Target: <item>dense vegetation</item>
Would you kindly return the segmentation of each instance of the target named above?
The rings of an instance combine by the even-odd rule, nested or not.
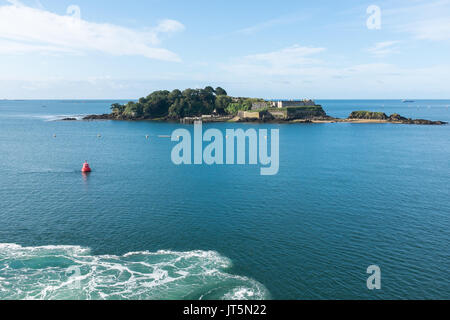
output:
[[[117,116],[128,118],[139,118],[146,119],[167,118],[180,119],[178,118],[198,116],[215,113],[220,114],[235,114],[241,110],[250,110],[254,102],[266,103],[263,99],[241,98],[234,98],[229,96],[225,90],[219,87],[215,89],[209,86],[203,89],[188,89],[181,91],[177,89],[170,92],[166,90],[162,91],[156,91],[145,97],[141,98],[136,102],[131,101],[124,105],[115,103],[111,107],[112,112]]]
[[[225,109],[225,111],[229,114],[237,114],[239,110],[240,111],[247,111],[252,110],[253,103],[254,104],[259,104],[260,107],[257,109],[260,110],[266,109],[270,107],[270,103],[262,99],[254,98],[233,98],[232,102],[228,104],[228,105]]]
[[[355,111],[351,113],[349,117],[351,119],[359,119],[378,120],[384,120],[388,119],[388,117],[385,113],[381,112],[360,111],[359,111]]]

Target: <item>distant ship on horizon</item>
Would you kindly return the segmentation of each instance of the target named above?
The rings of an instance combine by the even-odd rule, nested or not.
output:
[[[401,101],[404,103],[413,103],[416,101],[412,100],[409,100],[405,99]]]

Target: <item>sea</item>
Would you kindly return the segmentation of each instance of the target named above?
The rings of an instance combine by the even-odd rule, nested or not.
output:
[[[203,124],[204,129],[279,129],[279,173],[271,176],[261,176],[259,165],[175,165],[171,160],[171,151],[175,144],[168,137],[178,128],[193,130],[191,125],[145,121],[60,121],[68,116],[81,119],[84,115],[106,113],[116,100],[0,100],[0,299],[299,299],[450,299],[450,125],[436,126],[390,124],[325,123],[321,124],[253,124],[225,123]],[[398,100],[318,100],[328,115],[345,118],[354,110],[382,111],[387,114],[398,113],[405,117],[450,121],[450,100],[418,100],[409,104]],[[370,290],[368,266],[378,266],[380,288]],[[84,161],[88,161],[93,171],[89,174],[80,173]]]

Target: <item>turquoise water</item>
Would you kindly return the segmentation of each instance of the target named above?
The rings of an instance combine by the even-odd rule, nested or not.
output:
[[[136,122],[71,122],[53,121],[63,117],[107,112],[111,101],[0,101],[0,299],[359,299],[450,299],[450,241],[450,126],[426,126],[383,124],[330,124],[276,125],[226,124],[204,125],[205,128],[276,128],[280,130],[280,170],[277,176],[260,176],[259,166],[174,166],[169,157],[174,143],[158,135],[169,135],[177,128],[193,128],[172,123]],[[319,100],[329,115],[344,117],[354,110],[365,109],[417,118],[450,121],[449,101],[419,101],[409,104],[391,100],[351,101]],[[367,266],[379,264],[382,274],[382,290],[372,292],[366,288]],[[94,172],[86,177],[79,173],[84,160],[88,160]]]

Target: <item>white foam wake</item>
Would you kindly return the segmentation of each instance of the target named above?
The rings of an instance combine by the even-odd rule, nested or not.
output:
[[[270,298],[266,288],[255,280],[245,277],[229,274],[225,270],[231,267],[231,260],[213,251],[196,251],[178,252],[174,251],[142,252],[131,252],[122,256],[110,255],[92,255],[89,249],[76,246],[59,246],[25,247],[14,244],[0,244],[0,299],[115,299],[224,299],[237,300]]]
[[[87,115],[39,115],[32,118],[35,118],[42,119],[47,122],[54,121],[60,121],[67,118],[73,118],[77,120],[81,120]]]

